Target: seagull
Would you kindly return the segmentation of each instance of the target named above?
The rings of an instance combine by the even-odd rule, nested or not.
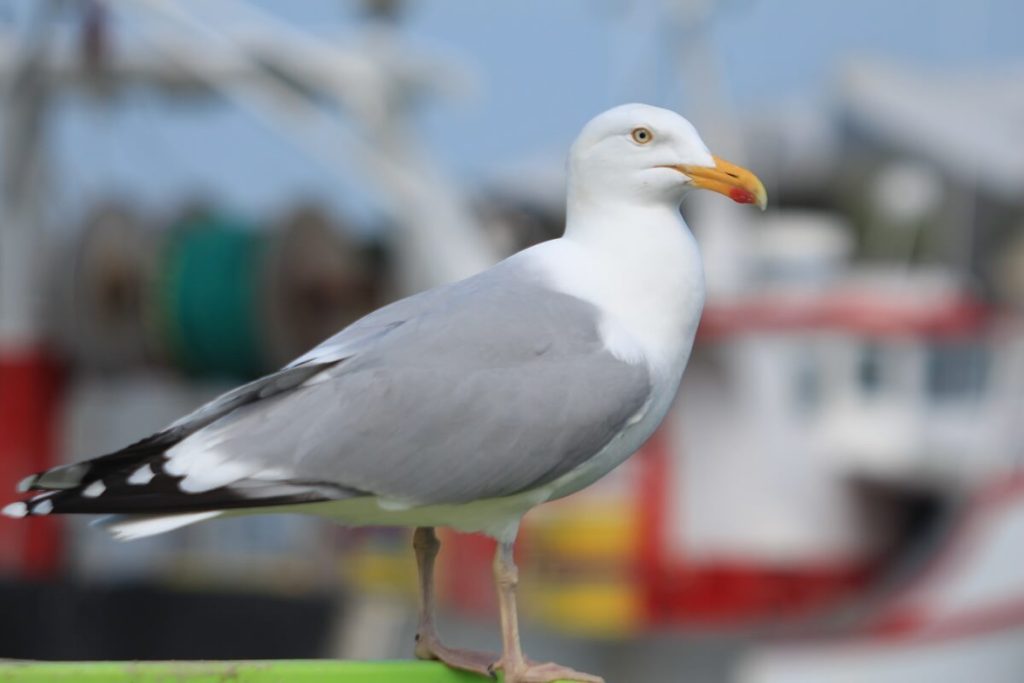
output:
[[[229,391],[154,434],[111,454],[30,475],[17,488],[30,496],[3,509],[10,518],[67,513],[105,513],[101,525],[121,540],[135,539],[230,515],[277,512],[319,515],[349,526],[384,525],[412,527],[419,574],[419,617],[414,655],[487,676],[501,671],[507,683],[598,682],[603,679],[553,663],[537,663],[524,657],[519,640],[513,546],[523,514],[537,505],[569,495],[595,482],[633,454],[651,435],[669,410],[688,360],[705,297],[702,259],[678,207],[690,189],[707,189],[765,209],[765,186],[749,171],[712,155],[693,126],[676,112],[638,103],[609,109],[586,124],[569,151],[565,235],[519,252],[479,274],[405,298],[365,316],[276,372]],[[493,570],[500,610],[501,656],[443,646],[434,623],[433,565],[440,548],[435,527],[486,534],[497,541]]]

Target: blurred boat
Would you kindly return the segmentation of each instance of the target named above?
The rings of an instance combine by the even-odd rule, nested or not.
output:
[[[903,582],[904,588],[882,602],[870,618],[840,634],[817,638],[765,644],[743,658],[736,683],[902,683],[906,681],[1018,683],[1024,670],[1024,650],[1019,646],[1024,636],[1024,574],[1021,570],[1021,549],[1024,545],[1024,478],[1019,475],[981,488],[970,500],[953,529],[924,567]]]

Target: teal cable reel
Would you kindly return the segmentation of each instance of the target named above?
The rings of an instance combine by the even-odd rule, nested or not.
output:
[[[173,228],[165,244],[157,275],[155,313],[158,320],[159,343],[172,364],[193,375],[217,375],[243,378],[256,376],[267,369],[259,305],[263,298],[264,267],[268,249],[268,241],[265,235],[243,221],[219,215],[205,215],[185,220]]]

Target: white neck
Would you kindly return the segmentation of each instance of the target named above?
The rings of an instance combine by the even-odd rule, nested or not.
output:
[[[704,301],[704,282],[702,265],[696,243],[676,207],[666,204],[633,204],[609,199],[575,197],[570,193],[565,236],[550,249],[559,255],[559,262],[545,269],[560,290],[594,303],[605,315],[602,325],[602,335],[608,348],[620,358],[633,362],[644,360],[657,375],[678,378],[687,359]]]

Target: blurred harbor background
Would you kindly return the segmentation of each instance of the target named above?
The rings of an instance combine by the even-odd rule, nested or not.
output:
[[[164,425],[223,390],[285,363],[345,324],[396,297],[470,274],[525,246],[559,235],[563,219],[565,153],[581,125],[601,110],[631,100],[666,106],[687,115],[715,153],[755,170],[767,186],[771,206],[762,216],[717,197],[692,197],[682,208],[704,251],[710,298],[679,399],[665,425],[638,456],[588,491],[530,513],[520,543],[526,650],[615,680],[729,683],[1024,681],[1024,41],[1024,5],[1011,0],[821,3],[810,0],[624,0],[494,3],[363,1],[0,0],[0,492],[31,471],[111,451]],[[336,528],[300,517],[252,517],[203,525],[131,544],[116,543],[81,519],[0,520],[0,658],[408,658],[414,633],[413,558],[407,531]],[[487,540],[448,533],[441,556],[445,635],[455,645],[498,648]]]

